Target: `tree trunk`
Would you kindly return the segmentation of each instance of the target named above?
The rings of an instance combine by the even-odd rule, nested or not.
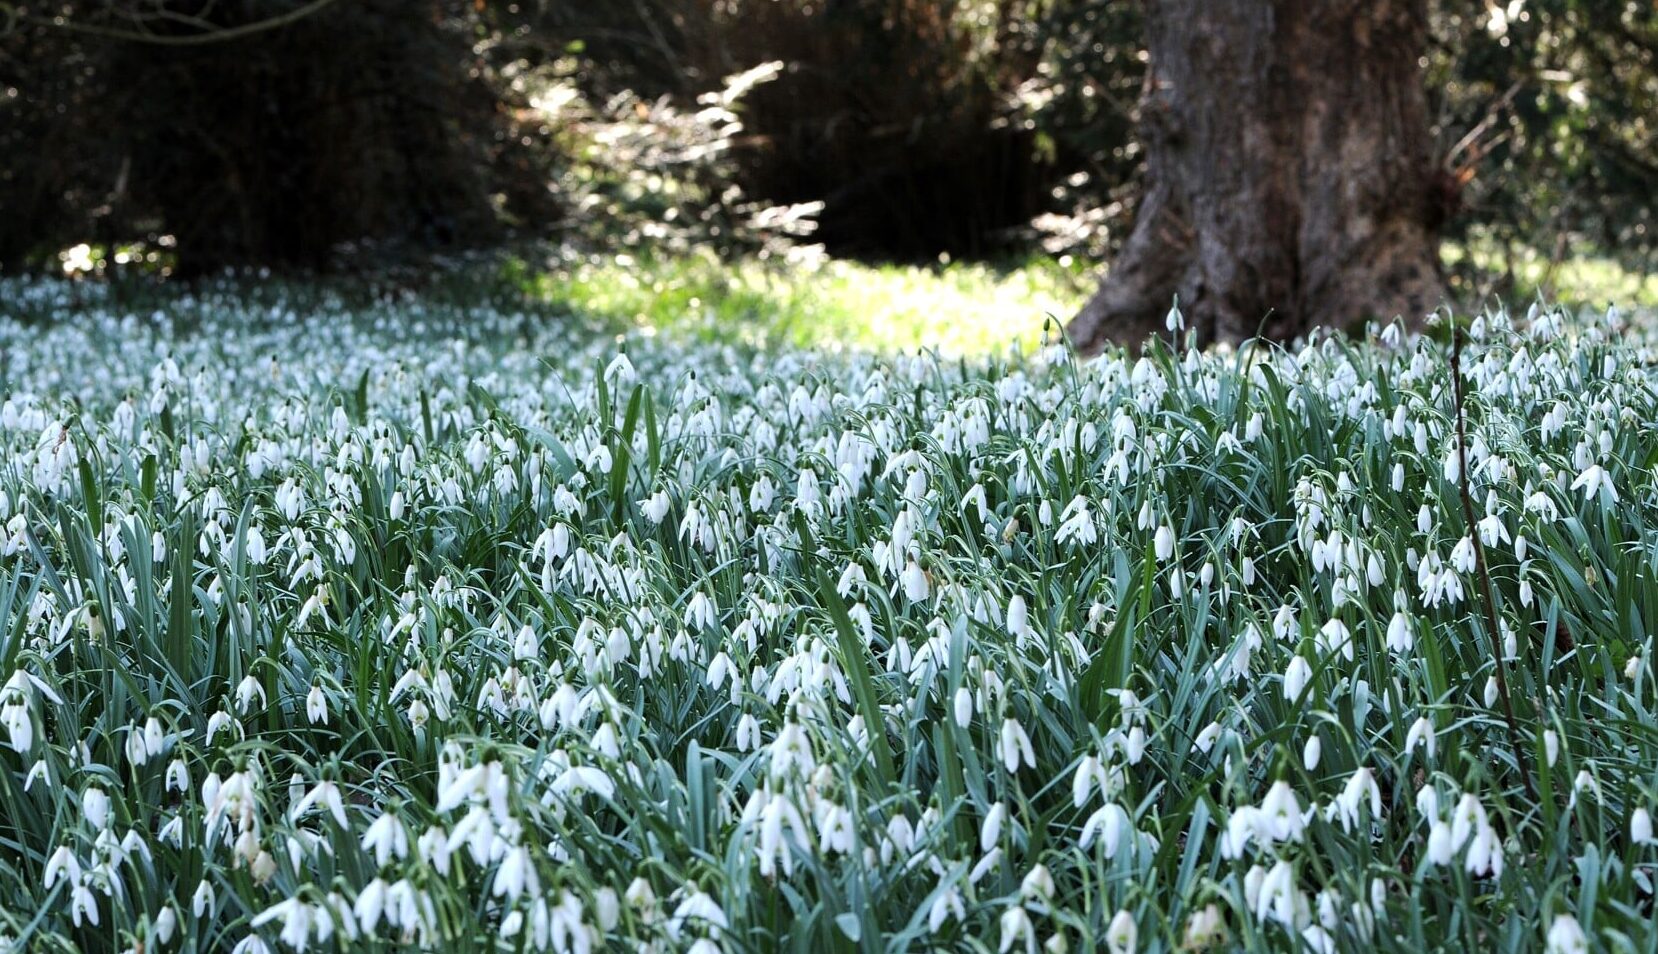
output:
[[[1095,295],[1069,325],[1068,334],[1080,351],[1095,352],[1110,340],[1135,344],[1160,331],[1174,296],[1200,343],[1241,341],[1258,333],[1284,340],[1317,325],[1350,327],[1367,318],[1401,315],[1413,323],[1440,304],[1445,290],[1438,260],[1438,230],[1447,206],[1431,151],[1431,135],[1420,72],[1427,31],[1427,0],[1149,0],[1150,65],[1140,118],[1149,181],[1133,230]]]

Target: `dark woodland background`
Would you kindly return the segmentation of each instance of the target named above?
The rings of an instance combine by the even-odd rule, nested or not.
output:
[[[164,249],[169,269],[185,275],[244,265],[329,270],[346,262],[546,238],[598,246],[694,243],[736,253],[791,240],[809,227],[832,254],[898,261],[1069,252],[1103,259],[1125,236],[1142,189],[1142,151],[1135,135],[1147,60],[1142,4],[1093,0],[620,0],[609,2],[426,0],[200,0],[193,2],[0,3],[0,267],[14,271],[44,264],[68,244],[137,242]],[[1653,251],[1652,197],[1658,180],[1658,6],[1603,0],[1432,4],[1426,72],[1445,234],[1564,257],[1584,249],[1645,264]]]

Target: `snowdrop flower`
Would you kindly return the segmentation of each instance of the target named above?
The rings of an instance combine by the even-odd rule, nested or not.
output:
[[[1165,562],[1173,556],[1175,544],[1175,538],[1172,528],[1165,525],[1158,528],[1155,534],[1154,543],[1155,556],[1159,562]]]
[[[1577,793],[1588,792],[1590,796],[1598,801],[1601,795],[1599,784],[1594,777],[1586,768],[1579,771],[1574,780],[1572,797],[1569,804],[1575,805]]]
[[[1096,788],[1103,795],[1108,794],[1109,778],[1099,758],[1089,754],[1081,759],[1073,775],[1072,792],[1074,807],[1081,809],[1088,801],[1091,794]]]
[[[349,823],[346,816],[343,799],[338,787],[333,781],[323,780],[312,787],[293,807],[290,812],[290,819],[296,820],[305,815],[315,807],[325,808],[341,828],[349,830]]]
[[[1007,808],[1005,803],[997,802],[991,807],[982,823],[980,837],[980,851],[989,852],[999,841],[1002,829],[1007,817]]]
[[[1398,611],[1393,615],[1386,633],[1385,644],[1390,651],[1399,654],[1409,652],[1414,646],[1414,637],[1410,623],[1403,611]]]
[[[1643,807],[1638,807],[1632,813],[1630,823],[1630,838],[1637,845],[1649,845],[1654,843],[1653,823],[1649,811]]]
[[[1280,860],[1267,873],[1261,884],[1259,897],[1255,907],[1255,917],[1262,922],[1275,920],[1286,927],[1294,927],[1296,904],[1301,894],[1296,887],[1293,870],[1286,861]]]
[[[1590,950],[1588,939],[1577,920],[1571,914],[1561,914],[1554,917],[1549,927],[1546,938],[1547,954],[1586,954]]]
[[[408,857],[409,847],[408,834],[406,829],[395,813],[386,810],[367,829],[359,842],[363,850],[374,853],[377,865],[384,867],[394,858],[401,859]]]
[[[1098,531],[1087,500],[1079,495],[1072,500],[1061,514],[1061,525],[1055,535],[1055,542],[1062,546],[1073,543],[1084,547],[1092,545],[1098,538]]]
[[[257,696],[262,707],[266,702],[265,690],[258,680],[253,675],[248,675],[238,684],[235,695],[236,707],[238,713],[245,715],[251,707],[254,697]]]
[[[1346,625],[1338,619],[1331,619],[1321,628],[1318,641],[1321,648],[1328,653],[1340,653],[1346,660],[1351,661],[1355,658],[1355,651],[1351,634]]]
[[[1599,464],[1591,464],[1578,475],[1571,485],[1572,490],[1582,489],[1585,501],[1599,497],[1606,506],[1618,502],[1618,494],[1609,474]]]
[[[1223,731],[1220,723],[1212,722],[1197,734],[1194,740],[1193,750],[1208,753]]]
[[[1022,941],[1027,954],[1035,954],[1038,948],[1035,928],[1025,908],[1016,904],[1004,911],[1000,918],[1000,941],[997,954],[1006,954]]]
[[[761,741],[761,731],[759,723],[751,714],[746,713],[739,719],[735,734],[735,744],[738,750],[742,752],[752,751],[760,747]]]
[[[1131,914],[1125,910],[1119,910],[1113,917],[1106,930],[1106,939],[1108,950],[1113,954],[1135,954],[1137,947],[1137,929]]]
[[[1481,541],[1487,547],[1495,547],[1500,543],[1508,543],[1511,539],[1508,530],[1499,517],[1495,513],[1490,513],[1479,521],[1478,526]]]
[[[1305,821],[1298,801],[1286,782],[1279,780],[1272,785],[1262,803],[1257,818],[1258,827],[1268,840],[1280,842],[1291,841],[1299,842],[1303,839]]]
[[[540,640],[538,635],[529,624],[524,624],[519,630],[513,642],[513,660],[518,661],[532,660],[538,658],[540,650]]]
[[[135,766],[141,766],[147,761],[149,754],[144,742],[142,735],[131,727],[128,728],[125,750],[127,760]]]
[[[1431,825],[1427,846],[1426,857],[1428,864],[1441,866],[1449,864],[1454,857],[1458,847],[1454,839],[1451,826],[1442,821],[1434,820]]]
[[[863,566],[854,562],[848,564],[840,576],[836,589],[838,594],[843,598],[849,598],[855,589],[865,584],[867,579]]]
[[[1108,803],[1089,816],[1078,839],[1078,846],[1087,851],[1098,839],[1104,858],[1114,858],[1123,842],[1124,836],[1135,832],[1132,823],[1124,809],[1115,803]]]
[[[0,704],[0,724],[6,729],[10,747],[19,754],[27,754],[32,750],[34,742],[34,724],[28,706],[22,699],[18,698]]]
[[[1420,717],[1412,725],[1408,731],[1405,746],[1405,753],[1411,753],[1419,744],[1424,746],[1428,759],[1434,758],[1436,739],[1434,729],[1431,722],[1425,717]]]
[[[1461,448],[1453,447],[1445,456],[1443,464],[1443,476],[1446,482],[1453,484],[1459,484],[1462,473],[1461,464]]]
[[[1274,616],[1272,627],[1275,637],[1281,640],[1286,641],[1296,637],[1299,632],[1299,626],[1296,614],[1293,608],[1287,604],[1280,607]]]
[[[930,596],[930,585],[926,574],[914,559],[910,559],[901,577],[904,592],[907,599],[916,603],[925,602]]]
[[[1187,923],[1184,938],[1184,948],[1195,951],[1204,950],[1220,945],[1225,941],[1227,934],[1223,917],[1218,906],[1212,903],[1192,914]]]
[[[187,792],[190,787],[189,772],[183,759],[175,758],[169,764],[165,772],[164,791],[172,791]]]
[[[295,898],[290,898],[267,908],[252,919],[250,925],[256,928],[275,921],[280,921],[282,925],[279,938],[289,947],[302,952],[307,945],[314,925],[318,923],[317,910],[311,905]]]
[[[1003,763],[1009,773],[1017,772],[1021,762],[1032,767],[1037,764],[1029,736],[1018,720],[1010,717],[1003,720],[1000,732],[1000,751]]]
[[[1472,573],[1476,568],[1476,560],[1477,554],[1471,537],[1462,537],[1453,548],[1450,557],[1450,563],[1455,570],[1461,573]]]
[[[363,887],[353,904],[352,911],[360,930],[365,934],[372,934],[376,930],[382,914],[386,909],[388,886],[383,879],[376,877]]]
[[[930,934],[937,935],[952,916],[958,923],[965,919],[966,914],[960,889],[952,888],[937,896],[929,910],[928,929]]]
[[[1529,513],[1537,514],[1543,521],[1552,523],[1559,520],[1559,510],[1552,498],[1542,491],[1537,491],[1528,496],[1523,504],[1524,510]]]
[[[95,787],[89,787],[83,793],[81,802],[82,814],[92,828],[100,830],[106,829],[109,825],[111,801],[102,789]]]
[[[1305,659],[1298,655],[1293,657],[1286,670],[1283,677],[1283,694],[1285,699],[1292,702],[1299,701],[1311,678],[1312,673],[1309,665]]]
[[[652,525],[660,525],[666,517],[670,508],[670,500],[666,492],[658,490],[648,498],[639,502],[640,509]]]
[[[1344,830],[1350,831],[1359,824],[1360,817],[1359,808],[1368,799],[1371,820],[1378,821],[1382,820],[1380,791],[1371,772],[1367,767],[1360,766],[1351,776],[1334,804],[1337,816]]]
[[[1029,634],[1027,606],[1023,597],[1015,593],[1009,600],[1006,611],[1006,626],[1009,633],[1016,637],[1023,637]]]
[[[1045,865],[1037,864],[1022,879],[1020,887],[1020,896],[1028,902],[1037,902],[1039,911],[1055,896],[1055,883],[1051,873]]]
[[[78,928],[84,921],[96,927],[100,922],[100,915],[96,898],[88,886],[83,883],[73,885],[70,890],[70,900],[73,924]]]
[[[82,870],[77,858],[68,846],[59,846],[48,859],[44,870],[43,883],[48,890],[61,878],[66,878],[71,885],[80,883]]]
[[[977,885],[987,874],[1001,866],[1003,854],[1001,847],[997,846],[984,854],[981,858],[968,873],[968,880],[969,884]]]
[[[1495,831],[1487,825],[1479,825],[1474,831],[1467,844],[1467,853],[1465,861],[1466,870],[1477,877],[1500,877],[1504,862],[1501,842]],[[1455,842],[1455,825],[1451,836]]]
[[[699,591],[693,594],[686,607],[683,617],[685,625],[694,629],[712,629],[717,623],[717,612],[712,600],[703,592]]]

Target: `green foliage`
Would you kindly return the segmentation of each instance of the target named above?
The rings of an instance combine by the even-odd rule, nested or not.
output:
[[[1658,132],[1651,120],[1658,112],[1658,7],[1614,0],[1519,0],[1479,5],[1436,3],[1433,9],[1437,49],[1431,60],[1427,85],[1438,106],[1440,147],[1448,174],[1464,173],[1460,215],[1452,223],[1453,235],[1470,240],[1493,238],[1499,249],[1517,245],[1523,260],[1513,263],[1517,272],[1533,268],[1523,258],[1539,253],[1555,264],[1582,256],[1586,248],[1618,260],[1629,270],[1651,270],[1658,227],[1651,198],[1658,189]]]

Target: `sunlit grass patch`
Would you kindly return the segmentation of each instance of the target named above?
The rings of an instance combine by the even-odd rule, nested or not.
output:
[[[1076,313],[1096,284],[1099,271],[1079,261],[1036,258],[1005,264],[872,265],[841,259],[719,261],[710,255],[579,256],[538,267],[521,261],[506,270],[513,280],[542,303],[630,327],[717,341],[743,341],[765,348],[786,345],[893,352],[929,348],[956,355],[1031,349]],[[1589,255],[1553,264],[1535,252],[1523,249],[1512,258],[1477,245],[1472,263],[1497,276],[1512,267],[1514,281],[1504,287],[1521,308],[1538,298],[1599,310],[1611,304],[1643,311],[1658,307],[1658,274],[1633,271],[1611,258]],[[1447,244],[1443,250],[1447,268],[1457,275],[1470,256],[1466,246]],[[1458,278],[1452,293],[1467,296],[1502,285],[1489,277],[1477,282]]]
[[[1040,343],[1046,322],[1067,320],[1085,298],[1090,280],[1082,268],[1041,259],[1004,267],[969,262],[932,265],[869,265],[839,259],[795,261],[746,259],[728,263],[702,256],[659,257],[626,255],[585,258],[551,265],[544,270],[512,270],[538,300],[633,327],[687,334],[705,340],[741,340],[764,346],[790,345],[893,352],[932,347],[946,354],[988,353],[1013,347],[1027,351]]]

